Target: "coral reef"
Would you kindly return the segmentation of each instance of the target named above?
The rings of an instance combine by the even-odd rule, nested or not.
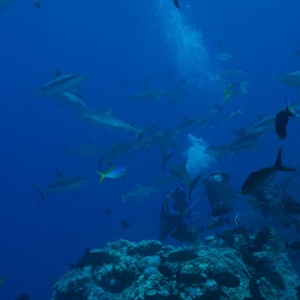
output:
[[[152,240],[135,243],[124,240],[109,243],[101,250],[86,250],[83,256],[72,266],[71,270],[55,283],[52,300],[112,300],[127,299],[133,300],[152,299],[158,300],[173,299],[203,299],[230,299],[234,300],[249,299],[297,299],[297,288],[299,284],[299,278],[293,271],[290,263],[287,258],[283,241],[278,237],[274,230],[269,230],[268,238],[259,231],[255,236],[248,233],[235,234],[234,243],[229,246],[227,242],[216,237],[207,239],[206,246],[200,243],[177,248],[162,245],[159,241]],[[254,251],[252,247],[259,242],[260,247]]]

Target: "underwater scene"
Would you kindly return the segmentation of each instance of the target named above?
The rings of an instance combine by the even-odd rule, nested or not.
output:
[[[226,300],[300,300],[300,38],[299,1],[175,0],[0,0],[2,107],[0,111],[2,134],[1,150],[0,273],[0,300]]]

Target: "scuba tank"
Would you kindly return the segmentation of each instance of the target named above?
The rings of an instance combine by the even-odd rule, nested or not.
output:
[[[218,216],[226,214],[230,212],[233,208],[233,204],[231,196],[231,188],[229,182],[229,174],[222,171],[218,171],[216,172],[212,172],[207,175],[203,180],[204,186],[205,186],[210,205],[212,212],[212,216]]]

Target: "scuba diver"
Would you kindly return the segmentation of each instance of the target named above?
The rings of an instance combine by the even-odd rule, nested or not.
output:
[[[186,199],[186,194],[182,188],[178,188],[168,193],[163,203],[161,208],[160,221],[160,233],[158,239],[162,242],[166,239],[169,234],[176,239],[183,241],[193,242],[197,241],[197,232],[193,232],[185,222],[184,218],[192,219],[192,214],[190,208],[190,203]]]

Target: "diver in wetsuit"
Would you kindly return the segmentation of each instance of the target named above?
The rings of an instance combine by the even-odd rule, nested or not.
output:
[[[186,199],[186,195],[183,189],[177,187],[177,189],[168,193],[162,205],[160,217],[160,233],[158,238],[161,242],[165,240],[170,233],[175,229],[182,232],[188,231],[189,228],[187,224],[185,223],[184,218],[191,218],[190,203]]]

